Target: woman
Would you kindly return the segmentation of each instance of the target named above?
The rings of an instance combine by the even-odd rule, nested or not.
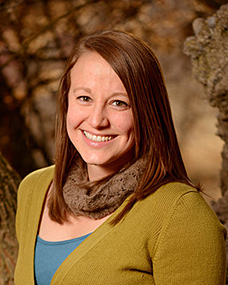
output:
[[[225,283],[225,240],[226,232],[214,213],[188,178],[181,156],[174,128],[167,94],[160,66],[154,54],[146,44],[133,36],[119,31],[102,31],[80,39],[73,50],[61,82],[61,91],[58,99],[56,145],[56,162],[54,166],[39,170],[26,177],[19,187],[17,219],[16,223],[19,246],[19,252],[15,275],[15,284],[148,284],[185,284],[220,285]]]

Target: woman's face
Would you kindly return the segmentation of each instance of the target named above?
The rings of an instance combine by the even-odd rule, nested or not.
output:
[[[117,170],[126,163],[131,160],[134,154],[134,146],[135,145],[133,115],[129,99],[124,86],[118,76],[107,62],[96,52],[90,52],[82,54],[71,71],[71,85],[68,96],[67,129],[68,135],[71,141],[83,159],[87,163],[89,176],[92,181],[92,176],[105,176],[110,174]]]

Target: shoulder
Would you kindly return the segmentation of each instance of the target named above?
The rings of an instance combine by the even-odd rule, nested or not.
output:
[[[159,188],[156,194],[156,200],[162,201],[163,207],[166,207],[167,211],[170,209],[169,215],[176,216],[179,212],[181,216],[185,214],[186,215],[190,216],[192,215],[201,218],[208,219],[207,218],[215,220],[217,223],[218,219],[217,216],[203,197],[203,192],[200,192],[195,188],[185,184],[181,183],[173,182],[175,183],[169,183]]]
[[[23,198],[24,200],[24,197],[29,197],[31,193],[36,193],[35,189],[37,188],[46,190],[46,189],[50,184],[53,179],[54,173],[54,165],[40,169],[36,170],[27,175],[21,182],[18,189],[18,202]]]
[[[142,221],[143,219],[148,227],[156,227],[162,231],[167,232],[167,229],[175,229],[180,232],[179,227],[188,228],[192,233],[198,231],[199,235],[204,235],[207,231],[216,233],[221,232],[225,233],[223,226],[220,223],[215,213],[208,204],[197,189],[185,184],[184,183],[173,183],[169,183],[163,186],[143,200],[138,202],[136,205],[135,210]]]
[[[53,165],[51,166],[50,166],[36,170],[27,175],[21,182],[19,186],[19,189],[27,186],[32,185],[38,182],[43,183],[50,181],[50,178],[52,181],[54,174],[54,170],[55,166]]]
[[[180,183],[170,183],[163,186],[145,200],[146,210],[150,209],[150,215],[154,215],[156,212],[156,217],[160,222],[160,242],[163,238],[167,241],[172,236],[178,239],[178,237],[184,240],[193,240],[193,234],[195,238],[194,242],[200,239],[203,243],[208,238],[213,240],[213,238],[224,242],[226,235],[226,231],[222,224],[219,221],[218,217],[205,200],[200,192],[196,189],[190,186]]]
[[[16,227],[17,237],[20,241],[20,236],[24,234],[23,228],[25,232],[28,225],[28,221],[29,217],[34,217],[36,211],[39,211],[43,204],[44,198],[46,194],[48,188],[50,184],[53,179],[54,171],[54,166],[48,166],[50,167],[43,168],[35,171],[26,176],[21,182],[18,189],[16,221]]]
[[[141,221],[141,226],[149,230],[152,229],[159,230],[164,227],[166,222],[170,219],[174,211],[182,211],[182,209],[177,209],[178,204],[182,203],[186,204],[188,208],[194,208],[194,201],[184,202],[186,196],[196,197],[192,200],[198,200],[204,204],[205,202],[199,193],[196,189],[192,187],[182,183],[175,183],[169,183],[162,186],[148,196],[142,200],[138,201],[134,206],[130,212],[129,218],[133,221]]]
[[[139,207],[151,208],[152,204],[153,206],[153,212],[156,208],[156,212],[157,211],[161,210],[163,213],[165,208],[166,209],[165,214],[168,214],[168,211],[174,209],[172,208],[186,197],[184,196],[192,196],[196,198],[194,199],[200,200],[202,199],[201,195],[198,191],[198,190],[186,184],[177,182],[171,182],[173,183],[168,183],[162,186],[153,193],[140,202],[141,206]],[[204,204],[204,199],[203,202]]]
[[[211,279],[210,284],[218,284],[218,278],[223,279],[225,259],[225,248],[226,230],[223,225],[219,222],[218,218],[214,212],[202,196],[202,194],[193,188],[183,184],[175,183],[171,183],[166,185],[158,190],[158,195],[164,199],[158,204],[157,213],[161,220],[158,237],[155,243],[152,237],[149,241],[149,247],[153,249],[152,254],[154,262],[155,275],[159,284],[163,284],[169,276],[176,272],[173,276],[174,280],[179,280],[179,284],[187,284],[190,279],[193,275],[196,281],[191,281],[195,284],[209,284],[206,280]],[[185,274],[179,274],[179,272],[185,272]],[[148,197],[149,201],[153,197]],[[168,193],[171,189],[172,194]],[[222,276],[218,277],[219,273]]]
[[[32,183],[38,179],[46,180],[47,179],[50,177],[53,177],[54,173],[54,165],[53,165],[51,166],[50,166],[36,170],[32,172],[25,177],[20,184],[20,186],[25,184],[29,184]]]

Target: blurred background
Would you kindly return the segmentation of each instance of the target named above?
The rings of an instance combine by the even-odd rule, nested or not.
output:
[[[183,45],[186,38],[193,35],[192,22],[197,18],[204,18],[213,14],[223,4],[228,1],[216,0],[205,1],[201,0],[106,0],[8,0],[0,2],[0,109],[0,151],[22,178],[31,171],[54,163],[54,135],[56,96],[58,89],[59,81],[71,49],[78,37],[97,30],[114,28],[130,32],[141,38],[149,44],[155,52],[162,65],[183,157],[191,179],[195,182],[201,182],[206,192],[215,199],[221,196],[219,185],[219,173],[221,166],[221,152],[223,144],[222,140],[216,136],[216,109],[211,108],[204,97],[203,87],[193,78],[190,58],[183,53]]]

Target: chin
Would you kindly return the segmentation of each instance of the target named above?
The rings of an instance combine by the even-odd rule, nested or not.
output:
[[[82,157],[82,158],[86,164],[95,165],[101,165],[106,164],[106,160],[105,160],[101,158],[97,158],[99,157],[94,158],[88,157],[90,158],[84,157]]]

